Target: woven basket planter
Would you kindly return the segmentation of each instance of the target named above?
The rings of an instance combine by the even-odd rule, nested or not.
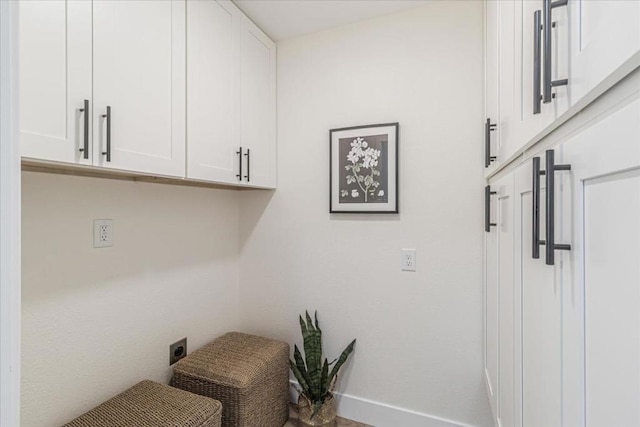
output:
[[[299,395],[298,400],[298,411],[299,425],[302,426],[324,426],[322,427],[336,426],[336,421],[337,415],[335,399],[331,396],[326,400],[323,405],[315,415],[313,415],[313,406],[311,401],[302,395]]]

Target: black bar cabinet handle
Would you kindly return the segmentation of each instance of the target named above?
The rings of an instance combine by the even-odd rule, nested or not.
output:
[[[551,76],[552,70],[552,66],[551,62],[552,56],[551,46],[552,28],[552,10],[557,7],[567,6],[569,0],[558,0],[554,1],[548,0],[544,0],[543,7],[543,24],[544,46],[544,77],[543,102],[547,103],[551,102],[553,97],[552,92],[552,87],[567,85],[569,80],[565,79],[553,81]]]
[[[491,119],[487,118],[485,124],[485,168],[491,165],[489,164],[496,160],[496,156],[491,156],[490,146],[491,138],[491,132],[494,131],[497,125],[491,123]]]
[[[235,153],[238,155],[239,163],[239,172],[236,176],[240,182],[241,180],[242,182],[242,147],[240,146],[238,151]]]
[[[247,173],[245,176],[247,182],[250,182],[250,149],[247,149],[247,151],[245,154],[245,155],[247,159]]]
[[[494,195],[498,193],[494,191],[491,191],[491,187],[488,184],[485,188],[485,230],[486,232],[490,232],[490,227],[498,225],[495,223],[491,223],[490,218],[490,199],[491,195]]]
[[[570,250],[572,245],[566,244],[555,244],[555,181],[554,176],[556,171],[571,171],[571,165],[555,165],[555,159],[554,150],[546,150],[546,265],[554,265],[555,257],[555,250]]]
[[[83,147],[78,150],[83,153],[83,158],[88,160],[89,156],[89,148],[88,150],[89,142],[89,100],[84,99],[84,107],[78,110],[84,114],[83,144]]]
[[[541,88],[541,33],[542,29],[541,20],[541,11],[537,9],[534,13],[534,57],[533,87],[533,114],[539,114],[541,111],[541,103],[542,99]]]
[[[102,155],[106,155],[106,161],[109,162],[111,161],[111,107],[107,105],[106,110],[106,114],[102,115],[103,118],[106,118],[106,151],[102,152]]]
[[[539,259],[540,255],[540,245],[545,245],[545,241],[539,239],[540,231],[540,176],[545,175],[545,171],[540,170],[540,157],[533,157],[532,178],[532,199],[533,197],[532,206],[532,258]]]

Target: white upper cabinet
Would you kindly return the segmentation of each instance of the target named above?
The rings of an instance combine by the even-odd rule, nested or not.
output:
[[[266,188],[275,188],[276,172],[276,147],[275,134],[276,118],[275,87],[276,79],[275,44],[229,1],[209,0],[189,0],[187,4],[187,140],[188,152],[187,177],[207,181]]]
[[[499,165],[511,156],[518,149],[514,144],[517,140],[517,126],[520,115],[519,106],[520,94],[517,88],[517,84],[520,80],[517,73],[520,69],[516,52],[518,46],[517,41],[515,20],[517,3],[510,1],[499,1],[500,20],[498,28],[500,41],[499,50],[499,65],[498,72],[500,79],[499,102],[499,118],[498,131],[500,135],[499,147],[497,153]]]
[[[544,81],[543,73],[544,63],[543,16],[542,1],[521,0],[517,2],[517,31],[518,47],[517,56],[521,63],[521,77],[517,82],[517,91],[521,100],[518,111],[517,120],[518,135],[522,143],[529,140],[554,121],[557,116],[555,99],[548,103],[544,103],[542,97]],[[557,30],[553,27],[552,34]],[[555,49],[552,53],[558,52]],[[560,40],[556,36],[556,41]]]
[[[188,0],[187,5],[187,134],[188,143],[187,158],[187,177],[202,180],[230,183],[239,183],[241,179],[239,163],[242,159],[240,150],[240,42],[242,13],[229,1],[203,0]]]
[[[571,96],[573,103],[578,101],[620,67],[635,56],[635,67],[640,63],[638,57],[640,50],[640,2],[636,0],[573,0],[568,4],[572,30],[571,37],[571,71],[570,82]]]
[[[38,1],[20,1],[21,53],[21,121],[22,155],[26,158],[91,166],[145,174],[261,188],[276,188],[276,45],[229,0],[56,0]]]
[[[502,1],[486,0],[486,115],[498,111],[499,117],[495,130],[491,132],[491,155],[496,157],[491,168],[485,170],[489,174],[516,155],[524,147],[536,142],[569,116],[564,114],[594,89],[590,102],[634,69],[640,65],[640,2],[623,0],[524,0]],[[576,113],[588,103],[582,103],[569,113]]]
[[[569,108],[568,88],[566,84],[560,84],[568,78],[569,27],[566,7],[556,7],[552,9],[547,20],[552,22],[548,32],[545,31],[545,0],[519,0],[514,3],[515,41],[514,58],[516,65],[512,67],[515,77],[513,81],[516,93],[514,101],[515,109],[513,129],[508,142],[508,152],[510,156],[550,125]],[[510,93],[511,81],[504,91]],[[547,86],[547,97],[543,96]]]
[[[485,114],[485,155],[484,164],[487,172],[491,172],[501,160],[497,155],[499,148],[499,143],[502,126],[498,126],[499,114],[499,104],[498,100],[499,94],[499,31],[500,19],[499,15],[500,1],[496,0],[487,0],[485,4]]]
[[[94,153],[94,164],[104,167],[173,176],[184,176],[185,168],[185,4],[182,0],[160,1],[112,1],[102,0],[93,2],[94,138],[98,149]],[[105,117],[109,107],[111,117]]]
[[[20,130],[22,156],[62,162],[91,164],[91,140],[92,58],[91,1],[22,1],[20,5]],[[90,111],[85,110],[85,99]],[[85,148],[85,140],[88,151],[79,151]]]
[[[246,16],[242,17],[240,74],[241,78],[240,115],[240,144],[244,151],[245,166],[243,172],[243,180],[247,185],[260,187],[275,188],[276,184],[276,45],[254,24]]]

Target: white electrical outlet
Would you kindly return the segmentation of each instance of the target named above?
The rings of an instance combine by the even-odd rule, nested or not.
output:
[[[401,249],[401,271],[416,271],[416,249]]]
[[[100,220],[94,220],[94,248],[111,247],[113,244],[113,220],[109,219],[102,219]]]

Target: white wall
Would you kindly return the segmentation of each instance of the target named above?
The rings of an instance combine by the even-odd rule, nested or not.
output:
[[[328,355],[335,358],[352,337],[358,337],[357,349],[340,385],[340,391],[352,396],[343,407],[343,414],[384,427],[409,427],[401,422],[370,419],[372,411],[354,409],[361,398],[418,412],[413,419],[422,426],[438,425],[437,417],[478,426],[492,425],[482,379],[482,319],[483,171],[482,167],[483,77],[483,3],[478,1],[438,1],[418,9],[280,42],[278,49],[278,189],[275,193],[243,192],[240,200],[240,292],[242,323],[247,331],[275,335],[289,342],[300,342],[297,315],[307,309],[318,309]],[[394,216],[328,214],[328,132],[330,128],[400,121],[400,215]],[[417,273],[400,271],[400,248],[417,248]],[[403,414],[396,408],[383,408],[385,413]]]
[[[237,326],[238,246],[238,192],[23,172],[23,242],[22,427],[43,427],[60,425],[144,378],[165,382],[169,380],[168,345],[186,335],[190,350]],[[114,219],[114,247],[98,249],[92,247],[93,219]]]

